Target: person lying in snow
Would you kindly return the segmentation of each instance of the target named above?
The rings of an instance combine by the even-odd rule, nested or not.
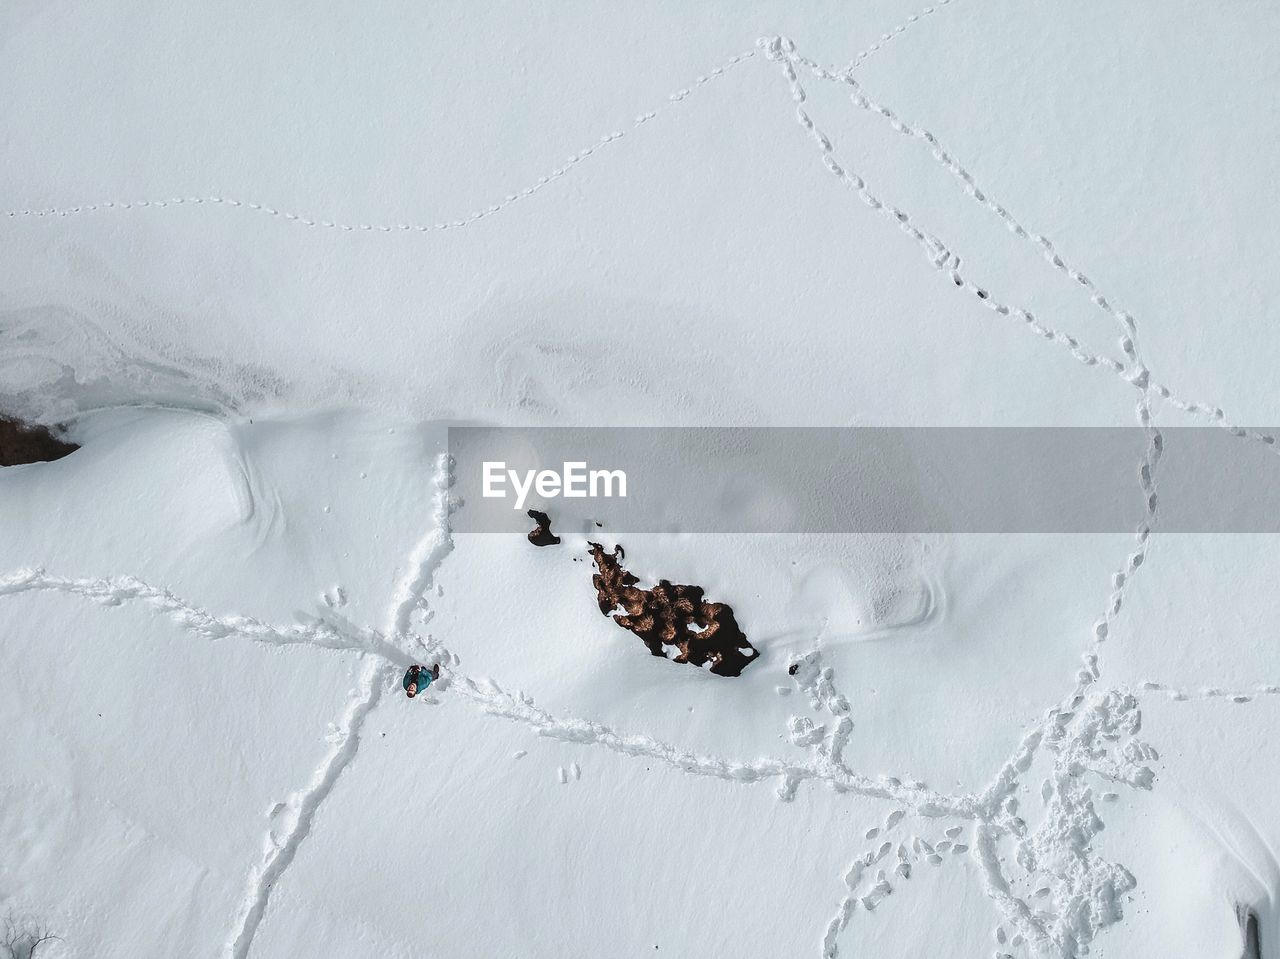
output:
[[[440,668],[438,662],[429,669],[420,665],[413,665],[405,673],[402,684],[408,697],[412,699],[421,692],[425,691],[435,679],[439,678]]]

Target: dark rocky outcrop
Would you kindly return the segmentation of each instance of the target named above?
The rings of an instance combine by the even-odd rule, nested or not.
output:
[[[597,569],[592,579],[601,612],[639,637],[654,656],[668,657],[664,647],[673,646],[678,650],[672,661],[701,667],[709,665],[711,672],[725,676],[736,676],[759,655],[738,626],[731,607],[725,604],[705,601],[702,587],[676,584],[661,579],[651,590],[639,589],[638,579],[620,564],[625,555],[621,545],[608,554],[599,543],[588,543]]]
[[[31,426],[0,416],[0,467],[4,467],[57,460],[77,450],[78,446],[65,442],[45,427]]]
[[[536,527],[528,533],[528,539],[534,546],[543,547],[557,545],[562,541],[551,532],[549,516],[544,512],[531,509],[527,511],[527,515],[535,521]]]

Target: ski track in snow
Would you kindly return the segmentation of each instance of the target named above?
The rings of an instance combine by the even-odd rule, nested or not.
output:
[[[0,597],[40,591],[76,595],[107,606],[140,603],[171,620],[187,634],[210,642],[228,639],[356,652],[367,659],[329,738],[330,748],[307,783],[279,807],[260,862],[251,869],[227,955],[232,959],[247,958],[273,888],[292,863],[319,809],[357,753],[363,723],[402,668],[413,662],[442,662],[441,690],[451,688],[480,712],[526,726],[537,735],[661,762],[685,773],[744,784],[776,782],[779,799],[789,801],[804,782],[824,785],[839,794],[891,801],[896,809],[863,835],[873,845],[855,856],[843,879],[845,890],[821,940],[821,956],[836,957],[840,936],[858,911],[872,912],[921,865],[938,866],[948,857],[968,859],[1001,918],[995,937],[1001,948],[1029,947],[1065,959],[1083,955],[1098,930],[1121,918],[1119,901],[1135,882],[1122,866],[1099,859],[1089,845],[1101,827],[1088,777],[1149,790],[1155,751],[1135,737],[1141,726],[1138,698],[1158,693],[1176,701],[1221,699],[1240,704],[1280,693],[1280,685],[1189,690],[1146,681],[1134,689],[1101,689],[1100,650],[1114,633],[1129,584],[1146,559],[1158,517],[1157,473],[1164,442],[1151,413],[1153,397],[1245,438],[1275,448],[1275,437],[1235,425],[1218,406],[1181,399],[1155,378],[1140,356],[1136,318],[1117,307],[1086,275],[1066,260],[1048,237],[1033,232],[992,196],[930,130],[903,120],[892,108],[869,97],[851,72],[881,47],[954,0],[943,0],[912,15],[837,72],[805,57],[783,36],[759,41],[758,50],[784,73],[800,125],[817,145],[821,163],[863,202],[917,242],[928,261],[958,289],[1066,351],[1078,363],[1117,374],[1138,391],[1134,410],[1149,440],[1136,474],[1147,503],[1134,532],[1135,544],[1112,579],[1105,608],[1092,626],[1073,689],[1029,728],[987,786],[975,794],[942,794],[916,779],[857,773],[845,764],[842,751],[855,730],[849,702],[836,688],[834,672],[815,651],[793,660],[795,689],[826,722],[792,716],[788,728],[792,745],[809,752],[806,760],[770,757],[742,760],[712,756],[589,720],[551,715],[523,691],[508,691],[494,679],[470,677],[455,669],[458,657],[414,628],[431,621],[426,596],[453,546],[449,528],[449,463],[440,459],[432,523],[412,552],[389,604],[384,629],[360,628],[332,616],[277,626],[244,616],[218,617],[164,590],[130,577],[70,579],[28,569],[0,578]],[[961,257],[903,209],[876,196],[861,175],[845,166],[807,109],[801,69],[822,81],[846,85],[854,107],[885,120],[896,132],[921,142],[969,195],[1084,293],[1119,326],[1122,360],[1104,355],[1024,309],[996,298],[988,286],[961,272]],[[93,204],[78,207],[6,211],[11,219],[203,204],[247,209],[309,226],[342,231],[428,231],[464,227],[533,195],[626,134],[613,131],[525,189],[463,219],[433,224],[347,224],[310,218],[259,203],[212,197]],[[1037,759],[1047,759],[1041,822],[1032,828],[1019,816],[1014,793]],[[910,815],[926,822],[957,820],[940,838],[891,839]],[[695,90],[757,54],[741,53],[668,98],[672,105],[686,100]],[[656,109],[635,117],[635,129],[659,115]],[[1030,903],[1051,894],[1048,906]]]

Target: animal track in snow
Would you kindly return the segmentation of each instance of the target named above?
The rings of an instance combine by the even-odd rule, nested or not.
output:
[[[770,61],[782,64],[797,106],[796,117],[801,126],[809,132],[821,150],[827,170],[850,186],[867,205],[885,215],[893,224],[917,241],[935,268],[946,271],[955,286],[974,295],[984,306],[1003,316],[1018,319],[1032,331],[1066,349],[1084,365],[1108,369],[1148,396],[1151,392],[1178,409],[1203,418],[1237,436],[1275,448],[1276,436],[1236,425],[1214,404],[1183,400],[1168,387],[1154,380],[1148,367],[1138,360],[1135,344],[1137,324],[1132,315],[1115,307],[1087,275],[1066,261],[1048,237],[1030,232],[1011,212],[992,197],[930,131],[902,121],[892,109],[867,97],[849,69],[837,72],[797,53],[793,42],[783,37],[763,38],[759,43]],[[1077,338],[1044,325],[1034,313],[996,300],[987,287],[971,281],[960,272],[960,257],[938,238],[917,223],[909,213],[871,193],[864,178],[843,166],[835,156],[833,145],[812,120],[804,107],[807,97],[795,67],[804,67],[821,80],[846,84],[852,89],[851,101],[860,108],[887,121],[895,131],[925,142],[934,158],[959,180],[966,194],[1000,218],[1017,237],[1034,245],[1054,268],[1089,293],[1092,304],[1112,317],[1122,330],[1121,346],[1128,359],[1126,363],[1084,348]]]
[[[1132,886],[1133,878],[1121,867],[1098,859],[1086,842],[1100,827],[1083,774],[1088,772],[1150,789],[1154,774],[1142,763],[1155,753],[1132,738],[1138,729],[1136,701],[1123,693],[1090,693],[1101,674],[1095,648],[1109,637],[1131,579],[1144,562],[1157,515],[1156,473],[1164,442],[1151,417],[1152,378],[1138,351],[1136,320],[1116,309],[1085,275],[1064,261],[1048,238],[1031,234],[1009,211],[995,202],[929,131],[905,124],[888,108],[867,98],[847,71],[837,74],[798,54],[792,41],[779,37],[760,41],[767,59],[780,65],[791,89],[798,122],[817,144],[825,169],[848,185],[863,202],[913,238],[936,269],[946,271],[955,286],[971,293],[996,313],[1016,316],[1037,333],[1061,345],[1086,366],[1102,366],[1123,377],[1140,392],[1134,411],[1149,440],[1138,472],[1147,507],[1135,531],[1136,545],[1114,577],[1106,609],[1095,623],[1074,690],[1029,733],[980,798],[982,824],[975,832],[974,857],[984,871],[984,888],[1010,924],[1021,929],[1019,935],[1060,956],[1077,956],[1103,926],[1120,918],[1119,898]],[[796,69],[802,66],[820,78],[849,84],[854,105],[884,117],[897,131],[928,143],[935,158],[960,180],[967,194],[1001,218],[1016,235],[1037,245],[1051,265],[1087,291],[1094,305],[1110,314],[1119,326],[1124,363],[1084,349],[1076,338],[1044,326],[1031,312],[1004,304],[960,272],[960,257],[907,213],[873,195],[863,177],[845,167],[805,107],[807,96]],[[1059,911],[1032,910],[1012,890],[994,847],[1005,838],[1018,841],[1018,865],[1031,874],[1046,857],[1069,863],[1071,869],[1058,877],[1063,887],[1055,898]],[[1043,745],[1053,754],[1056,777],[1045,795],[1046,813],[1040,827],[1032,831],[1017,814],[1012,790]],[[847,922],[855,901],[847,896],[824,941],[824,955],[835,955],[835,939]],[[968,844],[938,843],[929,859],[935,863],[944,850],[968,851]],[[875,903],[865,896],[856,900],[869,908]],[[1268,435],[1252,436],[1270,445]],[[810,669],[810,686],[817,684]]]
[[[133,201],[111,200],[66,207],[11,209],[3,212],[10,219],[73,216],[107,211],[156,210],[179,207],[223,207],[250,211],[306,227],[341,232],[434,232],[461,228],[495,215],[523,199],[527,199],[567,174],[584,161],[627,136],[627,130],[614,129],[601,135],[597,140],[571,154],[563,165],[552,170],[524,188],[462,218],[429,223],[348,223],[282,210],[271,204],[216,195],[180,196]],[[750,49],[726,58],[723,62],[695,78],[694,83],[668,94],[667,103],[673,106],[686,100],[696,91],[756,55],[756,51]],[[853,69],[880,50],[883,45],[954,0],[939,0],[936,4],[911,15],[856,56],[848,69]],[[631,122],[632,132],[657,119],[661,111],[656,108],[638,113]]]
[[[917,240],[938,269],[947,269],[953,281],[1002,316],[1013,316],[1039,335],[1068,349],[1077,359],[1087,365],[1104,367],[1151,391],[1177,409],[1201,417],[1235,435],[1276,447],[1276,436],[1237,425],[1216,405],[1182,399],[1168,386],[1151,379],[1146,369],[1132,370],[1125,364],[1082,348],[1074,337],[1045,326],[1029,311],[1013,308],[992,298],[988,290],[964,278],[959,271],[960,260],[941,241],[912,224],[910,215],[900,208],[884,203],[865,189],[865,183],[855,174],[849,177],[834,159],[825,137],[810,127],[827,149],[825,163],[830,171],[850,184],[869,205],[889,216],[898,226]],[[430,232],[461,228],[491,216],[532,195],[567,174],[574,167],[627,134],[615,129],[570,156],[564,164],[525,188],[460,219],[431,223],[345,223],[281,210],[269,204],[214,195],[186,196],[134,201],[105,201],[68,207],[12,209],[3,212],[9,218],[65,217],[98,212],[186,207],[224,207],[247,210],[308,227],[348,232]],[[919,136],[938,150],[938,158],[966,183],[966,192],[1001,216],[1015,233],[1045,244],[1047,258],[1079,283],[1093,290],[1088,277],[1067,266],[1042,236],[1030,236],[1004,208],[989,199],[928,131],[914,129],[901,121],[887,108],[855,93],[855,103],[886,118],[901,133]],[[780,37],[758,41],[772,59],[778,60],[776,42],[792,44],[785,53],[792,63],[807,67],[819,78],[855,84],[851,72],[890,41],[955,0],[940,0],[913,14],[854,57],[847,68],[838,72],[796,55],[792,42]],[[668,96],[668,103],[682,103],[692,92],[756,55],[750,50],[730,57],[720,65],[697,77],[693,84]],[[659,116],[656,108],[637,115],[631,123],[634,130]],[[1095,289],[1095,303],[1108,311],[1113,308]],[[792,74],[793,93],[803,103],[803,90]],[[809,122],[803,108],[797,112],[802,124]]]
[[[67,207],[7,210],[3,214],[11,219],[24,218],[65,217],[103,212],[192,207],[216,207],[249,211],[309,228],[344,233],[370,232],[379,233],[426,233],[460,229],[492,216],[523,200],[528,199],[567,174],[579,165],[627,136],[627,130],[615,129],[602,135],[594,142],[571,154],[563,163],[532,183],[500,200],[461,218],[434,222],[366,223],[349,223],[298,212],[283,210],[272,204],[220,195],[191,195],[133,201],[111,200]],[[724,75],[739,64],[755,56],[755,50],[747,50],[728,59],[697,78],[691,86],[672,93],[667,99],[672,106],[685,100],[697,89]],[[633,132],[657,118],[661,111],[653,109],[637,115],[631,125]]]
[[[1164,694],[1172,701],[1208,700],[1219,699],[1241,704],[1253,702],[1256,698],[1280,695],[1280,684],[1260,684],[1246,688],[1201,687],[1196,689],[1174,687],[1151,681],[1144,681],[1138,685],[1137,695],[1158,692]]]
[[[912,877],[914,867],[921,861],[935,867],[943,862],[931,843],[917,834],[895,845],[891,840],[866,850],[856,857],[842,876],[846,891],[826,929],[822,945],[822,959],[833,959],[838,953],[838,939],[860,906],[864,912],[873,912],[882,901],[893,893],[896,887]],[[892,813],[884,825],[867,830],[868,836],[891,830],[903,817]],[[889,852],[896,852],[890,860]]]

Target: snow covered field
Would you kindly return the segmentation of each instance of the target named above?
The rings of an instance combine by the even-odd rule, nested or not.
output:
[[[1261,449],[1275,446],[1280,178],[1273,176],[1280,12],[1262,4],[1018,4],[1009,0],[632,6],[472,4],[18,3],[0,7],[0,414],[68,427],[73,455],[0,473],[0,917],[49,931],[36,957],[504,956],[1271,957],[1280,941],[1280,812],[1273,745],[1280,720],[1279,562],[1274,535],[1161,533],[1160,464],[1179,455],[1168,426],[1216,426]],[[637,638],[599,614],[585,535],[565,527],[559,547],[452,529],[446,429],[453,425],[1141,426],[1147,441],[1118,497],[1134,505],[1131,530],[1056,535],[619,535],[636,576],[698,584],[727,604],[761,656],[734,679],[649,656]],[[406,666],[440,661],[442,680],[413,701],[399,687]]]

